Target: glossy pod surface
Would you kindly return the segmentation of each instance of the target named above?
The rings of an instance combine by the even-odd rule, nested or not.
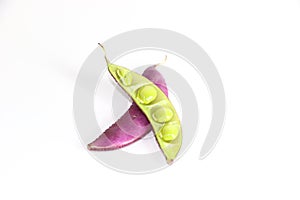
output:
[[[109,63],[108,66],[109,71],[114,78],[118,83],[131,97],[138,106],[146,116],[151,124],[153,129],[155,133],[156,139],[166,158],[169,165],[175,159],[180,149],[182,142],[182,134],[180,122],[179,118],[174,107],[165,94],[152,82],[146,78],[138,74],[123,67],[113,64]]]

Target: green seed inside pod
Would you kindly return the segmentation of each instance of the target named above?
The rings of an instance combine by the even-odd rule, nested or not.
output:
[[[164,126],[161,131],[161,135],[160,135],[161,137],[164,141],[169,142],[177,138],[178,134],[179,136],[180,126],[177,124],[168,124]]]
[[[152,115],[153,119],[157,122],[162,123],[167,122],[171,120],[173,116],[173,112],[170,108],[164,107],[162,107],[156,110],[155,111]]]
[[[137,97],[140,103],[145,104],[149,104],[155,100],[157,96],[157,92],[155,88],[154,87],[150,85],[146,85],[146,86],[141,87],[138,91]]]
[[[126,71],[126,72],[120,69],[117,69],[116,73],[118,77],[124,85],[129,86],[132,82],[132,77],[131,73]]]

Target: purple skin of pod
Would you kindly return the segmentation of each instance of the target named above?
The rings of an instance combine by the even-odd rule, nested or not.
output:
[[[112,125],[103,133],[95,140],[89,144],[88,144],[87,148],[90,150],[103,151],[111,150],[115,150],[128,145],[140,139],[150,132],[152,128],[150,123],[147,118],[137,105],[133,102],[131,106],[128,110],[119,120]],[[164,92],[167,97],[168,95],[168,91],[166,83],[161,73],[156,70],[156,65],[147,68],[142,75],[151,81]]]

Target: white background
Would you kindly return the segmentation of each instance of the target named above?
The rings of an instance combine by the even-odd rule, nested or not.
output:
[[[180,199],[193,197],[199,199],[300,199],[300,129],[299,125],[300,113],[300,78],[300,0],[246,0],[174,1],[133,1],[65,0],[61,1],[15,0],[0,0],[0,160],[0,199],[129,199],[152,199],[157,198]],[[181,160],[164,171],[146,175],[131,175],[118,173],[101,165],[89,156],[80,143],[73,121],[72,108],[72,94],[76,76],[82,64],[91,51],[96,48],[96,44],[124,31],[145,27],[164,28],[177,31],[191,38],[201,45],[214,61],[222,78],[225,87],[227,100],[227,115],[222,137],[215,149],[205,160],[199,161],[200,141],[199,137]]]

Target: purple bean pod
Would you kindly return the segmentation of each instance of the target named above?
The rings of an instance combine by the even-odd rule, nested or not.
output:
[[[87,146],[89,150],[96,150],[100,151],[115,150],[121,148],[130,144],[140,139],[150,132],[152,128],[150,123],[147,118],[137,105],[133,102],[129,109],[124,113],[122,117],[118,120],[100,135],[97,139],[92,142]],[[164,92],[167,97],[168,95],[168,89],[165,80],[160,72],[156,70],[156,65],[147,68],[142,75],[151,81]]]

